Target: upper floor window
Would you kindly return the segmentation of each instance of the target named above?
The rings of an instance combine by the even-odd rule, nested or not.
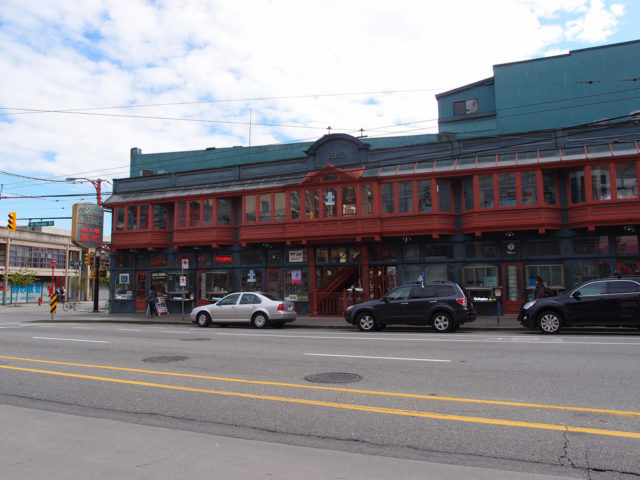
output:
[[[485,208],[495,207],[494,206],[493,175],[484,175],[479,177],[479,197],[480,207]]]
[[[289,192],[290,210],[290,216],[291,220],[296,220],[300,218],[300,195],[298,191]]]
[[[439,211],[452,211],[452,195],[451,182],[447,180],[437,180],[436,184],[438,195],[438,207]]]
[[[581,203],[585,201],[585,191],[584,176],[584,172],[581,168],[580,170],[576,170],[569,173],[570,188],[571,196],[571,203]]]
[[[593,166],[591,170],[592,185],[593,191],[593,200],[611,200],[611,187],[609,167],[607,164],[602,166]]]
[[[382,214],[391,214],[395,213],[394,185],[393,183],[387,183],[382,185],[382,194],[381,198],[382,204]]]
[[[500,207],[509,206],[516,206],[516,173],[506,173],[504,174],[499,174],[498,180],[499,180]]]
[[[536,172],[521,172],[522,200],[522,205],[533,205],[537,204],[537,186]]]
[[[543,175],[543,189],[544,203],[547,205],[554,205],[557,203],[556,196],[556,174],[552,172],[544,172]]]
[[[334,188],[328,188],[323,191],[324,205],[324,217],[328,218],[337,216],[337,190]]]
[[[430,179],[425,181],[418,181],[418,211],[432,211],[431,188],[431,183]]]
[[[245,197],[245,223],[252,223],[256,221],[256,195],[249,195]]]
[[[357,214],[356,190],[354,186],[343,186],[342,189],[342,216],[353,216]]]
[[[362,215],[372,215],[374,211],[374,196],[373,189],[372,185],[362,185]]]
[[[616,164],[616,183],[617,197],[618,199],[629,198],[634,198],[638,197],[638,187],[636,167],[636,163],[624,163],[622,164]]]
[[[399,213],[408,213],[413,212],[414,191],[414,187],[413,182],[398,182],[398,199]]]
[[[478,98],[474,99],[468,99],[460,101],[453,102],[453,108],[455,116],[462,115],[466,115],[478,113]]]

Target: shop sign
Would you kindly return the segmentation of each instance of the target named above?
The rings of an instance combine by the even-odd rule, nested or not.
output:
[[[303,256],[304,252],[303,250],[290,250],[289,253],[289,263],[301,263],[303,262],[304,254]]]
[[[87,202],[82,202],[73,205],[72,222],[72,242],[76,245],[83,248],[96,248],[102,245],[103,237],[103,210],[101,206]]]
[[[505,246],[505,254],[508,255],[516,255],[517,253],[517,247],[515,243],[513,242],[508,242]]]
[[[256,274],[254,270],[249,270],[247,280],[248,283],[255,283],[256,281]]]
[[[182,269],[188,269],[189,267],[189,259],[185,258],[181,260],[181,263]]]
[[[228,255],[217,255],[215,256],[214,257],[214,261],[217,263],[232,263],[232,256]]]

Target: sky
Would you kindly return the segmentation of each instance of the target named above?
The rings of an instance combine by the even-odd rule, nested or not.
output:
[[[129,177],[129,154],[134,146],[147,153],[314,141],[328,132],[383,136],[437,133],[437,94],[493,76],[493,65],[565,53],[573,50],[639,39],[640,3],[636,0],[446,0],[320,0],[55,0],[1,0],[0,9],[0,224],[6,225],[8,212],[17,211],[18,225],[27,225],[30,220],[53,220],[56,227],[70,229],[73,203],[96,201],[96,188],[85,180],[100,180],[104,198],[111,190],[110,180]],[[83,178],[85,183],[71,183],[67,178]]]

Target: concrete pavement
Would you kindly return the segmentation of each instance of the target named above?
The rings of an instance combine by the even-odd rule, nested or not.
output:
[[[142,313],[122,313],[112,314],[105,311],[93,312],[93,302],[78,302],[76,310],[64,311],[62,305],[58,305],[57,312],[52,316],[49,312],[49,305],[23,304],[0,306],[0,314],[2,318],[9,315],[22,321],[46,321],[75,322],[100,322],[105,323],[114,322],[148,324],[191,324],[189,312],[168,314],[157,317],[149,318]],[[460,330],[524,330],[517,321],[516,315],[506,315],[499,318],[495,316],[480,316],[475,321],[464,324]],[[298,315],[295,322],[286,324],[286,328],[333,328],[352,329],[357,328],[347,323],[341,316],[324,316]]]

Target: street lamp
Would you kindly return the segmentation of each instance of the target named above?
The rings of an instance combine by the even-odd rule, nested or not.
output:
[[[87,182],[91,183],[96,189],[97,205],[101,207],[101,183],[106,182],[110,183],[109,180],[101,179],[95,179],[95,180],[87,178],[79,177],[68,177],[65,181],[76,183],[80,183]]]

